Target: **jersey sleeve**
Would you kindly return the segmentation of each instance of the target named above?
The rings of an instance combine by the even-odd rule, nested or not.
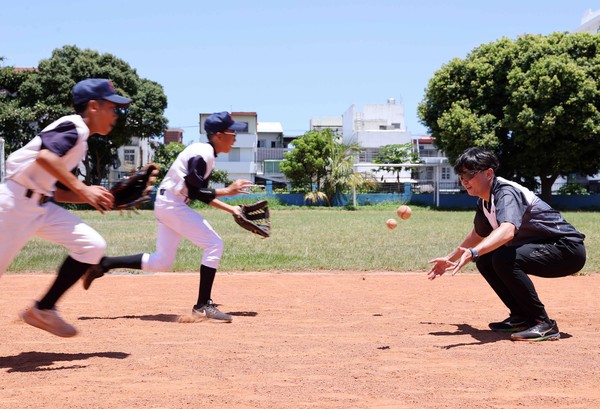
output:
[[[51,130],[40,133],[40,137],[42,141],[41,149],[46,149],[60,157],[64,156],[77,142],[79,137],[75,124],[67,120]]]
[[[498,224],[507,222],[513,224],[517,230],[520,229],[524,215],[527,209],[528,205],[524,199],[525,198],[520,197],[520,194],[512,189],[505,189],[497,194],[495,198],[496,200],[495,206],[496,208],[496,217]]]
[[[188,172],[184,178],[186,186],[188,190],[188,198],[195,200],[199,200],[207,204],[216,198],[216,193],[215,189],[208,188],[210,176],[206,177],[205,176],[207,168],[206,162],[202,156],[199,155],[189,159],[187,168]]]

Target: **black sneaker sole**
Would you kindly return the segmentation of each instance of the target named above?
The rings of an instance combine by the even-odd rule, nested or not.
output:
[[[540,337],[534,338],[523,338],[511,337],[511,340],[516,341],[527,341],[531,342],[548,341],[558,341],[560,338],[560,333],[555,333],[557,334],[552,334]]]

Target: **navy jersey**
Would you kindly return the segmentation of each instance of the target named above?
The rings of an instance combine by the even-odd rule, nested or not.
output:
[[[508,222],[514,225],[517,231],[514,238],[505,245],[516,246],[536,242],[550,240],[554,238],[566,238],[578,242],[583,242],[585,235],[581,233],[565,220],[561,214],[538,197],[530,190],[516,183],[496,176],[492,185],[490,202],[485,201],[480,198],[477,203],[477,209],[474,221],[474,225],[476,233],[483,237],[487,236],[502,223]]]

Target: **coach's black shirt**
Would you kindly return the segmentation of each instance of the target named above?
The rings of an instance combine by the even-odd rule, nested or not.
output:
[[[490,201],[485,201],[480,198],[477,203],[477,209],[474,221],[475,232],[482,237],[487,236],[502,223],[508,222],[514,225],[518,231],[511,242],[506,243],[507,246],[517,246],[529,243],[550,240],[554,238],[565,238],[577,242],[583,242],[585,236],[568,223],[558,211],[554,209],[528,189],[516,183],[499,177],[495,177],[492,185]]]

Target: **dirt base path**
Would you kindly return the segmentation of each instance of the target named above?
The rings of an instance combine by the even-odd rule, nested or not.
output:
[[[79,336],[64,340],[27,325],[16,318],[19,311],[48,287],[54,275],[6,275],[0,281],[0,408],[329,408],[496,408],[541,407],[590,409],[600,407],[600,275],[534,280],[549,313],[558,322],[563,338],[555,342],[510,342],[509,337],[488,331],[487,322],[505,318],[507,312],[480,276],[473,274],[440,278],[430,283],[423,274],[408,274],[331,272],[303,274],[247,273],[218,275],[213,294],[222,311],[234,314],[233,324],[211,322],[179,323],[189,313],[197,293],[197,274],[111,275],[97,281],[87,293],[78,283],[60,303],[62,315],[80,330]]]

